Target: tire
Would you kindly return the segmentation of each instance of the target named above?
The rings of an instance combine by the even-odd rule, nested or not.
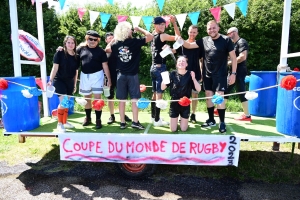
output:
[[[133,179],[144,179],[150,177],[154,172],[157,166],[158,165],[152,164],[142,164],[124,163],[116,163],[115,166],[120,174],[126,178]]]

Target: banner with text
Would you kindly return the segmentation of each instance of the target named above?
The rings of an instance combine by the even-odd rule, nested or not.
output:
[[[168,164],[193,165],[224,165],[222,166],[231,165],[238,166],[239,153],[240,149],[240,139],[231,135],[226,136],[220,135],[191,135],[153,134],[101,134],[74,133],[70,134],[59,134],[60,148],[60,154],[61,160],[74,161],[105,162],[128,163]]]

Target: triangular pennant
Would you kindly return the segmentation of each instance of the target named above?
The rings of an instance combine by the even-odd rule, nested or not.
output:
[[[199,16],[200,15],[200,11],[196,12],[188,13],[188,15],[193,25],[197,25]]]
[[[151,25],[153,20],[153,16],[143,16],[142,18],[147,30],[150,31]]]
[[[228,4],[223,6],[227,12],[232,18],[233,19],[234,19],[236,4],[234,3],[230,3],[232,4]]]
[[[79,18],[82,22],[82,19],[86,11],[86,9],[84,8],[78,8],[78,12]]]
[[[105,28],[111,16],[111,14],[104,13],[100,13],[101,20],[103,29]]]
[[[64,6],[66,0],[59,0],[61,10],[63,10]]]
[[[217,2],[217,0],[213,0],[213,5],[215,6]]]
[[[237,5],[241,11],[244,16],[248,15],[247,14],[248,4],[248,0],[243,0],[235,3],[237,4]]]
[[[215,8],[211,8],[210,11],[211,13],[214,17],[217,23],[221,22],[220,21],[221,9],[221,7],[217,7]]]
[[[113,4],[113,0],[108,0],[108,1],[112,6]]]
[[[142,16],[130,16],[130,18],[132,22],[133,27],[138,27],[140,23],[141,17]]]
[[[175,15],[179,24],[179,25],[182,31],[182,29],[186,19],[187,13],[185,13],[181,14]]]
[[[161,16],[164,20],[165,18],[166,24],[166,26],[167,28],[170,23],[170,16],[166,15],[167,16]]]
[[[161,12],[163,8],[165,1],[166,0],[157,0],[157,1],[160,11]]]
[[[127,20],[128,16],[123,15],[119,15],[117,16],[118,22],[119,23]]]
[[[31,0],[32,4],[33,6],[35,2],[35,0]]]
[[[99,12],[95,11],[90,11],[89,9],[90,19],[91,28],[93,24],[98,17],[99,16]]]

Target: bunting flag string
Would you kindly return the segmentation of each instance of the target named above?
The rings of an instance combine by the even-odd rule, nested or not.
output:
[[[85,8],[78,8],[78,16],[81,22],[82,21],[86,12],[89,11],[91,28],[100,14],[100,18],[102,25],[102,27],[104,30],[112,14],[89,10]],[[226,11],[232,19],[234,19],[236,7],[237,6],[243,15],[246,17],[248,8],[248,0],[241,0],[234,3],[227,4],[222,6]],[[181,30],[182,30],[183,26],[186,21],[186,16],[188,15],[193,25],[196,25],[200,16],[201,11],[196,11],[194,12],[177,14],[176,17]],[[130,19],[134,27],[139,26],[141,19],[142,19],[145,25],[149,32],[152,24],[153,16],[130,16]],[[208,9],[213,16],[215,20],[219,23],[221,19],[221,6],[216,7]],[[126,21],[129,16],[123,15],[116,15],[118,22]],[[58,1],[48,0],[41,0],[41,2],[48,2],[48,7],[50,8],[55,5]],[[162,11],[165,1],[166,0],[156,0],[159,7],[160,11]],[[166,21],[166,26],[167,28],[170,22],[170,18],[167,14],[166,16],[162,16]],[[63,8],[66,0],[58,0],[60,5],[61,11]],[[113,0],[106,0],[112,5],[113,5]],[[217,5],[217,0],[212,0],[215,7],[216,3]],[[30,0],[34,4],[35,0]]]

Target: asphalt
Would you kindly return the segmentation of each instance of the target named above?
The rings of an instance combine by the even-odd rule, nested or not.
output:
[[[61,170],[61,167],[68,165],[68,162],[56,161],[47,162],[43,160],[45,168],[37,161],[33,161],[12,166],[8,166],[3,160],[0,164],[0,199],[7,200],[14,199],[18,200],[39,199],[75,199],[73,200],[105,199],[109,200],[114,199],[128,200],[153,199],[171,200],[180,199],[241,199],[245,200],[262,199],[274,199],[278,200],[295,199],[300,199],[300,185],[286,184],[271,184],[259,182],[242,182],[226,179],[212,179],[193,176],[180,175],[180,174],[170,176],[167,172],[159,169],[159,165],[157,170],[153,176],[147,179],[141,180],[131,180],[123,178],[114,168],[114,164],[108,163],[94,163],[78,162],[69,170]]]

